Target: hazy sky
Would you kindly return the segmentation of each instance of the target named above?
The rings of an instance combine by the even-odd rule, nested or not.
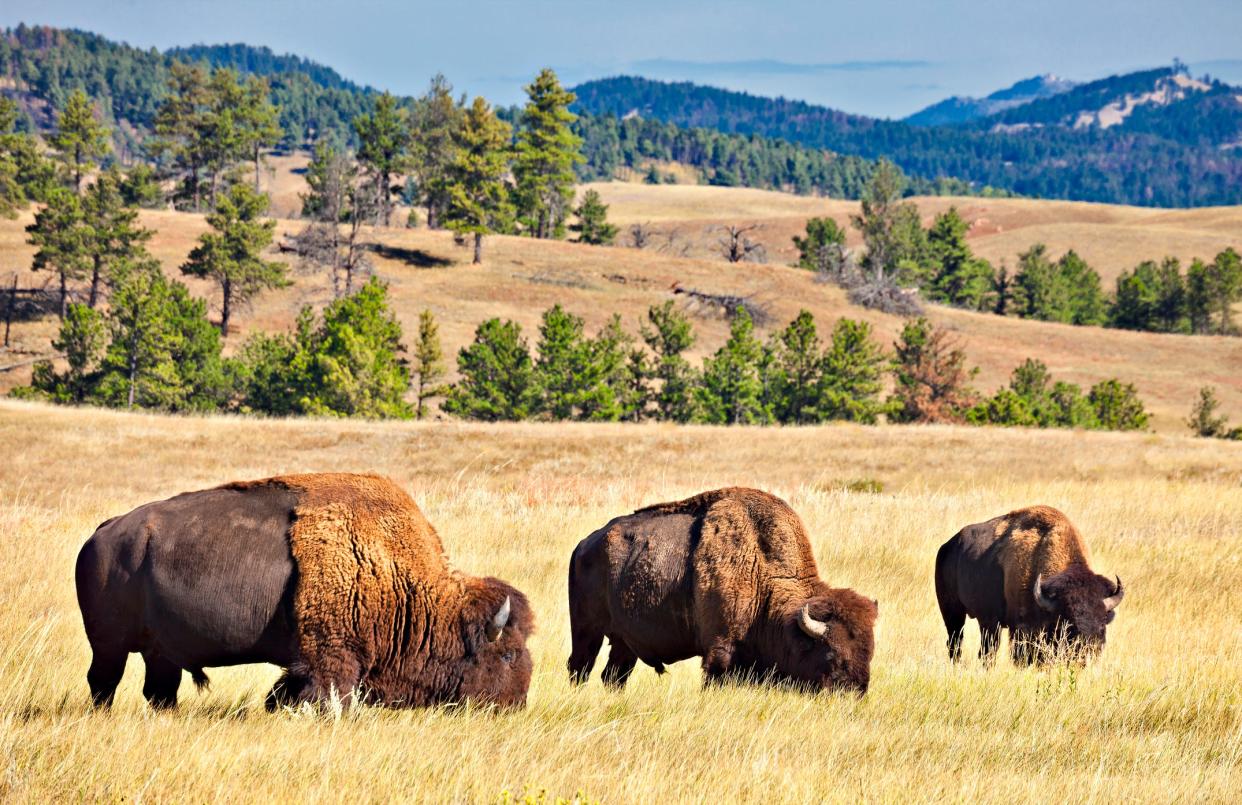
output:
[[[878,0],[839,2],[820,0],[631,0],[624,2],[597,0],[448,0],[436,3],[382,0],[2,0],[0,25],[37,24],[83,28],[142,47],[245,42],[303,55],[336,68],[348,78],[400,93],[421,93],[432,73],[442,70],[457,87],[504,104],[519,100],[522,87],[542,65],[554,67],[566,83],[621,73],[636,73],[803,99],[861,113],[899,117],[953,94],[983,95],[1025,77],[1047,72],[1082,81],[1136,68],[1169,64],[1174,58],[1242,84],[1242,0],[969,0]]]

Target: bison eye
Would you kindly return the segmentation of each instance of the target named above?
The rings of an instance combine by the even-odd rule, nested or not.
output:
[[[507,651],[502,655],[502,659],[506,664],[511,664],[515,658],[515,652],[511,651]]]

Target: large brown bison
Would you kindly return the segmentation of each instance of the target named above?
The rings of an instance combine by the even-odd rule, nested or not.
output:
[[[154,707],[173,707],[184,670],[200,685],[205,683],[204,667],[270,662],[286,669],[267,698],[268,708],[362,691],[368,700],[397,707],[467,700],[511,706],[524,704],[533,665],[525,643],[535,624],[525,596],[501,580],[467,576],[450,568],[438,535],[409,496],[391,481],[371,475],[309,474],[230,484],[149,504],[102,524],[79,552],[76,568],[77,595],[93,657],[87,677],[95,704],[110,705],[130,652],[140,652],[145,663],[144,695]]]
[[[622,687],[639,659],[662,673],[665,665],[699,655],[707,683],[725,677],[763,679],[816,688],[842,688],[864,693],[868,686],[877,603],[850,590],[830,587],[819,576],[803,522],[785,502],[763,491],[728,487],[676,502],[652,506],[615,519],[582,540],[573,553],[569,570],[569,602],[573,649],[567,665],[574,683],[587,680],[605,636],[611,649],[602,678],[607,685]]]
[[[960,659],[963,628],[967,616],[977,618],[981,632],[980,656],[989,663],[994,656],[1002,628],[1009,629],[1014,661],[1022,665],[1056,656],[1081,660],[1103,647],[1107,627],[1125,593],[1119,578],[1112,580],[1091,571],[1086,544],[1067,516],[1054,508],[1034,505],[963,529],[941,546],[936,557],[935,586],[941,612],[948,634],[948,649],[951,660]]]

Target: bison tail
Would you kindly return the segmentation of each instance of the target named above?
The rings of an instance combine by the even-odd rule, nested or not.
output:
[[[202,668],[189,669],[192,680],[197,689],[202,692],[210,687],[210,680]]]

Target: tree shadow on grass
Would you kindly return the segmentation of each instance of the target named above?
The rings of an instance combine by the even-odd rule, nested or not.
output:
[[[417,268],[437,268],[448,267],[454,263],[451,259],[435,256],[421,249],[389,246],[384,244],[375,244],[369,247],[371,251],[381,257],[398,261]]]

